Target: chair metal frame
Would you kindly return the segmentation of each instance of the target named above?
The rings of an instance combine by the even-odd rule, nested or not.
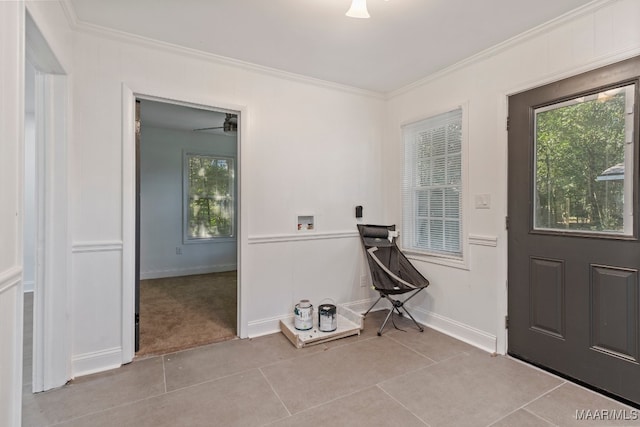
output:
[[[380,229],[386,229],[395,233],[395,226],[366,225],[358,225],[359,230],[362,242],[368,257],[390,278],[399,284],[403,285],[403,288],[397,287],[391,290],[376,286],[373,271],[372,274],[372,283],[375,290],[379,293],[379,297],[367,311],[363,315],[365,318],[369,313],[383,298],[389,300],[392,306],[377,334],[379,337],[390,319],[395,329],[402,330],[395,324],[394,317],[396,313],[402,317],[406,314],[413,322],[420,332],[424,332],[424,328],[415,319],[404,305],[429,285],[428,280],[413,267],[410,262],[406,261],[413,269],[416,275],[422,279],[425,284],[417,285],[408,282],[400,277],[388,268],[379,258],[375,253],[380,249],[373,245],[368,246],[366,242],[364,233],[365,227]],[[384,246],[389,247],[393,246],[397,252],[397,256],[406,259],[397,246],[395,241],[395,237],[390,237],[390,244],[384,243]],[[390,295],[403,295],[409,293],[411,294],[402,300],[393,298]],[[370,271],[373,267],[369,264]]]

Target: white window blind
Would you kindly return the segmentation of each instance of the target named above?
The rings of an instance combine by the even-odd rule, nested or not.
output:
[[[403,127],[404,150],[403,211],[402,240],[404,249],[412,251],[450,256],[462,258],[462,108],[457,109]]]

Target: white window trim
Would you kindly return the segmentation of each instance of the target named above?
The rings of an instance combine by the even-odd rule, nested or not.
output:
[[[403,247],[402,234],[399,239],[399,246],[408,259],[423,262],[440,265],[465,270],[470,270],[469,263],[469,241],[467,232],[469,221],[469,184],[468,180],[469,174],[469,102],[465,101],[447,108],[440,109],[400,123],[401,135],[402,164],[404,165],[405,151],[404,133],[403,128],[409,126],[426,119],[458,109],[462,109],[462,119],[461,176],[461,241],[462,257],[457,257],[451,255],[420,251]],[[405,217],[403,212],[400,217]],[[403,224],[400,224],[400,231]]]
[[[196,244],[208,244],[215,243],[232,242],[237,240],[237,222],[238,218],[236,206],[237,206],[236,194],[237,182],[236,172],[237,170],[237,160],[234,156],[224,155],[220,155],[210,151],[202,150],[183,150],[182,157],[182,173],[183,185],[182,208],[183,212],[182,225],[183,244],[187,245]],[[189,187],[188,162],[189,156],[199,156],[214,157],[220,159],[231,160],[233,167],[233,176],[232,197],[234,201],[233,223],[231,236],[226,236],[203,238],[190,238],[188,234],[188,219]]]

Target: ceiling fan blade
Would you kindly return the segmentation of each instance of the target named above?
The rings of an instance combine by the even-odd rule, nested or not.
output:
[[[209,127],[203,128],[193,129],[193,131],[202,131],[206,130],[221,129],[224,127],[222,126],[218,126],[220,127]]]

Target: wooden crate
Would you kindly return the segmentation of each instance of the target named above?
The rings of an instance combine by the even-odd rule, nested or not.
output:
[[[318,329],[318,317],[317,312],[314,312],[314,327],[306,331],[302,331],[295,329],[293,316],[287,318],[280,321],[280,327],[283,334],[298,348],[319,344],[330,341],[354,335],[360,335],[360,332],[363,328],[363,316],[341,305],[337,305],[337,330],[330,332],[323,332]]]

